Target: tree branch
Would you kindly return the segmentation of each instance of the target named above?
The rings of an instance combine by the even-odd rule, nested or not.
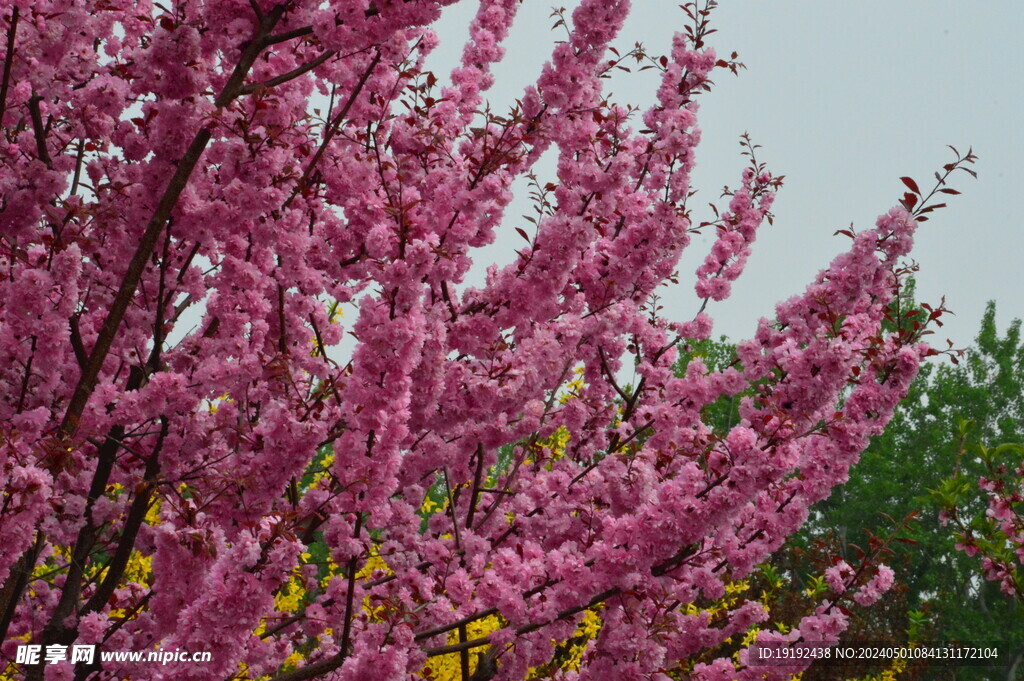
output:
[[[326,674],[340,667],[347,658],[351,635],[354,606],[354,596],[357,561],[355,555],[349,560],[347,580],[346,606],[342,636],[338,652],[326,659],[271,678],[269,681],[303,681],[316,678]],[[363,516],[358,515],[353,536],[358,539],[362,526]]]
[[[39,104],[41,97],[37,95],[33,95],[27,102],[27,106],[29,110],[36,142],[37,152],[38,157],[48,168],[53,164],[46,145],[46,129],[43,123]]]
[[[17,28],[19,17],[19,9],[16,5],[12,10],[7,39],[6,52],[2,80],[0,83],[0,128],[2,128],[2,121],[6,106],[6,100],[10,82],[16,37]]]
[[[282,206],[282,210],[286,210],[297,195],[306,187],[315,167],[322,157],[331,141],[350,111],[362,89],[382,57],[382,52],[378,49],[376,54],[363,73],[350,95],[344,106],[332,120],[319,147],[305,169],[302,176],[297,183],[291,194]]]
[[[77,430],[79,421],[97,382],[104,360],[109,353],[117,332],[137,288],[143,272],[154,250],[159,237],[190,177],[212,136],[211,130],[204,126],[195,136],[185,154],[177,164],[176,169],[167,186],[131,260],[98,334],[91,353],[75,387],[59,429],[61,436],[69,439]],[[284,5],[279,5],[261,23],[258,34],[248,44],[228,81],[214,103],[219,108],[224,108],[238,96],[245,78],[264,46],[263,40],[284,13]]]
[[[159,471],[159,456],[168,431],[168,420],[164,416],[161,420],[161,429],[155,446],[147,461],[144,473],[142,486],[130,505],[116,550],[107,567],[106,575],[92,596],[82,609],[81,614],[100,611],[113,594],[128,565],[134,547],[138,532],[144,522],[157,475]]]
[[[585,604],[562,610],[551,620],[547,622],[524,625],[514,630],[517,636],[535,631],[563,619],[567,618],[584,611],[613,597],[622,592],[617,586],[596,595]],[[491,644],[487,636],[459,643],[427,649],[423,652],[430,657],[468,650]]]
[[[6,640],[9,627],[15,614],[20,597],[26,586],[45,541],[41,533],[37,533],[35,543],[25,551],[12,568],[2,590],[0,590],[0,633],[0,640]]]
[[[272,88],[285,83],[301,76],[319,66],[337,54],[333,49],[325,52],[314,59],[292,70],[263,82],[242,86],[240,94],[245,95],[253,93],[262,88]]]

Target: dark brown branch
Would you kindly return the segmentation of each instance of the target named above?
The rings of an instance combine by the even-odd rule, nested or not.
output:
[[[263,40],[264,44],[268,46],[285,42],[293,39],[307,36],[312,34],[313,30],[312,26],[306,26],[277,34],[268,36]]]
[[[28,100],[27,105],[29,110],[36,142],[37,152],[38,157],[48,168],[53,164],[46,145],[46,128],[43,123],[39,103],[42,97],[35,95]]]
[[[196,242],[190,250],[179,270],[177,277],[177,282],[180,284],[187,273],[187,271],[200,248],[200,242]]]
[[[2,121],[6,106],[6,100],[10,82],[16,38],[16,34],[19,17],[19,9],[16,5],[12,11],[9,29],[7,35],[7,42],[2,81],[0,84],[0,127],[2,127]]]
[[[262,641],[272,637],[292,625],[304,619],[304,615],[291,615],[280,620],[276,625],[260,634],[259,637]],[[332,598],[328,598],[319,604],[327,609],[332,606],[336,601]]]
[[[316,351],[323,359],[327,365],[336,367],[337,363],[329,358],[326,351],[326,347],[321,333],[315,319],[314,315],[310,314],[309,318],[312,329],[314,333],[314,338],[316,346]],[[328,386],[333,392],[333,381]],[[338,399],[336,393],[334,398]]]
[[[440,286],[443,299],[447,305],[453,324],[457,319],[457,315],[452,302],[446,280],[442,280]]]
[[[339,653],[326,659],[279,675],[271,678],[270,681],[305,681],[321,677],[338,668],[343,664],[346,656]]]
[[[15,614],[20,597],[26,586],[45,541],[41,533],[37,533],[35,543],[25,551],[12,567],[7,580],[0,591],[0,634],[0,640],[6,640],[9,627]]]
[[[443,634],[481,619],[498,614],[498,608],[492,607],[477,612],[445,625],[441,625],[418,633],[414,636],[414,641],[420,641]]]
[[[151,588],[138,602],[109,628],[105,632],[101,643],[105,643],[120,629],[127,623],[133,620],[136,616],[149,602],[155,593]],[[78,681],[77,675],[75,680]]]
[[[353,556],[349,561],[347,578],[348,582],[348,589],[346,595],[346,608],[342,634],[339,651],[338,655],[343,658],[347,655],[351,637],[352,625],[354,614],[354,596],[357,567],[357,556]],[[358,515],[356,521],[354,531],[354,538],[358,540],[361,532],[363,519],[363,515]]]
[[[205,127],[196,133],[186,153],[180,160],[136,249],[98,334],[91,353],[76,385],[59,430],[66,439],[73,436],[86,405],[96,385],[104,360],[109,353],[118,330],[161,233],[212,136],[211,130]],[[280,19],[286,9],[282,5],[274,8],[261,24],[258,34],[248,45],[224,88],[214,102],[218,108],[224,108],[237,97],[248,73],[263,47],[263,39]]]
[[[161,355],[165,338],[165,309],[171,302],[174,293],[168,294],[166,281],[167,269],[170,259],[171,231],[171,224],[169,220],[165,233],[163,251],[159,266],[160,274],[158,283],[157,302],[153,327],[153,344],[147,364],[149,373],[153,374],[161,370]]]
[[[443,634],[479,620],[499,613],[498,608],[492,607],[477,612],[445,625],[440,625],[418,633],[414,637],[414,641],[420,641]],[[688,558],[692,557],[697,551],[696,546],[688,545],[674,555],[651,568],[651,574],[655,577],[663,577],[681,565]],[[549,580],[521,594],[525,600],[557,584],[560,580]],[[591,567],[596,563],[595,559],[591,558],[583,564],[587,567]],[[545,625],[528,625],[537,628]],[[584,609],[591,606],[583,606]]]
[[[100,611],[114,593],[126,569],[133,551],[138,533],[145,520],[157,475],[159,471],[159,456],[168,431],[168,420],[162,417],[160,431],[157,442],[146,463],[143,478],[143,484],[130,505],[116,550],[108,565],[104,578],[92,596],[82,609],[81,614]]]
[[[79,138],[76,151],[76,162],[73,174],[72,184],[69,193],[69,197],[77,194],[80,183],[81,173],[84,155],[84,146],[85,142],[83,138]]]
[[[192,172],[211,137],[211,131],[205,128],[197,133],[185,155],[181,160],[135,252],[98,334],[95,343],[77,383],[60,428],[62,434],[69,439],[76,432],[80,418],[97,382],[102,365],[113,344],[114,339],[162,230],[187,183]]]
[[[151,589],[109,628],[105,632],[101,644],[105,643],[120,629],[127,623],[135,619],[137,615],[148,603],[153,596],[155,592]],[[102,664],[98,659],[91,664],[80,664],[76,671],[73,681],[85,681],[90,678],[95,679],[100,678],[102,674],[92,675],[102,670]]]
[[[22,383],[16,411],[20,413],[24,406],[32,373],[32,366],[37,345],[37,337],[32,335],[31,342],[31,352],[25,366],[25,371]]]
[[[277,285],[277,312],[279,328],[278,343],[278,351],[283,358],[287,353],[286,313],[285,312],[285,297],[284,286],[279,282]],[[280,270],[281,264],[281,259],[278,255],[278,267]]]
[[[92,516],[92,509],[97,499],[104,494],[115,463],[117,451],[121,448],[126,431],[125,426],[119,424],[111,428],[96,453],[96,466],[86,500],[84,515],[85,521],[79,530],[72,551],[72,556],[58,602],[43,632],[44,645],[54,644],[70,645],[76,634],[76,628],[67,626],[66,621],[73,614],[83,586],[84,569],[97,540],[99,529]],[[144,371],[139,366],[133,366],[126,384],[126,391],[138,390],[142,386]],[[32,667],[26,678],[33,681],[41,679]]]
[[[598,349],[599,357],[601,361],[602,368],[606,375],[609,383],[613,388],[625,402],[629,402],[629,397],[625,392],[618,384],[608,364],[603,348],[599,346]]]
[[[544,405],[544,409],[541,424],[546,419],[552,407],[559,388],[564,382],[570,371],[572,360],[570,354],[557,381],[551,388],[551,393]],[[519,469],[526,457],[526,452],[537,443],[538,433],[534,432],[524,450],[524,454],[516,461],[502,486],[503,490],[509,490],[517,474]],[[483,519],[477,524],[477,531],[483,528],[500,507],[506,495],[502,494],[497,494],[485,513]],[[587,340],[586,336],[577,344],[577,348]],[[535,511],[539,512],[539,508]]]
[[[514,631],[517,636],[532,632],[558,621],[580,613],[613,597],[621,592],[620,588],[614,587],[596,595],[585,604],[566,609],[558,613],[555,618],[547,622],[530,624],[519,627]],[[430,657],[468,650],[490,644],[488,636],[454,644],[427,649],[423,651]]]
[[[242,95],[250,94],[262,88],[271,88],[285,83],[301,76],[319,66],[337,54],[335,50],[331,50],[323,53],[318,57],[292,70],[263,82],[244,86],[241,90]]]
[[[472,529],[473,525],[473,520],[476,507],[481,489],[484,456],[483,445],[481,442],[477,447],[476,452],[477,459],[471,495],[467,513],[466,526],[467,529]]]
[[[299,28],[273,35],[267,37],[263,42],[267,45],[272,45],[313,34],[313,26],[305,26]],[[379,15],[380,10],[372,4],[363,12],[367,18]],[[340,26],[345,23],[337,18],[334,25]],[[403,2],[409,2],[412,0],[403,0]]]
[[[442,469],[443,479],[448,499],[448,510],[451,517],[456,547],[459,551],[463,550],[458,520],[456,514],[456,499],[453,495],[452,486],[447,472],[447,468]]]
[[[469,649],[464,649],[459,652],[460,658],[460,668],[462,681],[470,681]],[[464,643],[468,641],[468,633],[465,625],[463,625],[458,628],[459,643]]]

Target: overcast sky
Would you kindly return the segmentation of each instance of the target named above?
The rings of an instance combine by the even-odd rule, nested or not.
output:
[[[951,338],[958,347],[971,344],[987,299],[997,300],[999,327],[1024,314],[1024,221],[1017,215],[1024,192],[1024,93],[1024,53],[1019,43],[1024,24],[1024,1],[990,0],[980,3],[925,0],[814,2],[807,0],[724,0],[712,18],[717,31],[709,40],[722,56],[735,50],[747,67],[737,78],[721,71],[714,90],[703,99],[700,124],[704,132],[693,186],[702,190],[693,206],[717,199],[724,184],[735,185],[743,166],[737,137],[746,130],[762,148],[758,155],[787,180],[774,206],[775,225],[761,230],[752,257],[730,300],[710,307],[718,332],[737,339],[750,336],[760,316],[771,316],[775,302],[801,291],[849,240],[832,233],[851,224],[864,229],[898,200],[903,190],[899,177],[910,174],[924,185],[951,156],[947,144],[976,150],[978,181],[962,174],[953,185],[964,192],[920,228],[913,256],[920,264],[918,298],[936,304],[943,295],[955,314],[933,340]],[[539,72],[558,34],[550,31],[551,0],[524,0],[491,96],[493,104],[506,107]],[[672,33],[685,18],[675,1],[634,0],[634,10],[617,44],[628,47],[639,40],[654,54],[666,53]],[[447,10],[438,29],[443,44],[427,65],[444,74],[457,60],[476,2],[463,2]],[[690,319],[698,306],[692,291],[692,274],[707,252],[708,242],[695,239],[679,267],[685,283],[671,293],[665,308],[673,318]],[[612,81],[616,101],[650,104],[658,74],[653,71]],[[518,240],[512,220],[497,243],[481,252],[481,260],[509,262]],[[528,212],[526,202],[514,206],[513,215]],[[575,2],[561,2],[570,11]]]

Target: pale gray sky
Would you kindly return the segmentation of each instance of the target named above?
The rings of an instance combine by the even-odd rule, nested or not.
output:
[[[758,316],[771,316],[775,302],[800,291],[849,241],[832,233],[851,224],[864,229],[899,199],[903,189],[898,177],[910,174],[923,186],[952,155],[945,144],[975,148],[979,180],[963,175],[953,185],[964,192],[921,227],[913,256],[921,264],[917,287],[922,300],[936,303],[944,295],[955,314],[932,340],[952,339],[959,347],[971,344],[987,299],[997,300],[1001,328],[1013,317],[1024,317],[1024,222],[1016,213],[1024,192],[1022,115],[1024,111],[1024,52],[1019,43],[1024,26],[1024,1],[992,0],[976,3],[929,0],[862,0],[858,2],[813,2],[809,0],[723,0],[712,19],[718,32],[709,39],[721,55],[736,50],[747,67],[737,78],[722,72],[713,91],[703,99],[701,117],[703,135],[694,185],[702,190],[693,206],[717,199],[723,184],[735,185],[742,167],[737,137],[747,130],[762,147],[758,155],[787,180],[774,208],[775,224],[762,230],[744,276],[735,284],[732,299],[710,307],[718,331],[736,339],[751,335]],[[495,106],[506,107],[538,73],[559,34],[550,31],[552,0],[524,0],[491,96]],[[638,39],[655,55],[665,52],[673,32],[686,19],[674,1],[634,0],[634,10],[617,44],[628,48]],[[477,3],[465,1],[447,10],[438,29],[443,44],[427,64],[441,75],[455,63]],[[706,254],[707,242],[694,241],[679,267],[684,282],[665,303],[672,317],[690,319],[698,305],[692,293],[692,273]],[[658,75],[651,71],[611,82],[617,102],[650,103]],[[519,242],[512,219],[498,242],[479,253],[483,262],[509,262]],[[525,201],[510,213],[526,213]],[[570,11],[576,2],[560,2]]]

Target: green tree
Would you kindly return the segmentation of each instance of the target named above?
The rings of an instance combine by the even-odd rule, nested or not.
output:
[[[1007,642],[1024,641],[1024,614],[1019,605],[999,594],[998,586],[981,578],[976,560],[955,549],[953,532],[943,525],[930,492],[959,470],[963,479],[975,481],[983,471],[983,463],[962,448],[957,424],[971,421],[970,438],[980,442],[1019,442],[1024,440],[1024,349],[1020,320],[1013,321],[1002,335],[997,329],[995,303],[988,303],[975,344],[958,363],[938,361],[925,365],[883,435],[876,438],[851,472],[849,481],[813,510],[811,520],[773,560],[768,569],[782,577],[783,590],[793,593],[771,596],[780,607],[799,607],[800,593],[819,572],[822,556],[833,551],[852,553],[872,535],[890,537],[899,534],[914,543],[890,543],[894,553],[888,560],[897,572],[899,591],[886,604],[855,615],[864,621],[850,630],[897,638],[910,634],[919,640],[998,641]],[[912,669],[899,678],[940,678],[961,681],[1013,681],[1024,666],[1024,656],[1018,648],[1006,669],[960,668],[923,670],[922,676],[912,676]],[[734,346],[724,337],[683,346],[677,370],[682,372],[692,358],[699,358],[712,370],[721,370],[735,361]],[[706,408],[705,422],[720,434],[738,422],[737,408],[741,396],[720,399]],[[894,324],[910,324],[931,311],[913,304],[914,293],[910,285],[893,313]]]
[[[889,623],[894,632],[908,629],[912,612],[923,612],[931,622],[930,638],[940,640],[1024,642],[1024,614],[1018,604],[1002,596],[996,584],[982,580],[975,560],[954,549],[953,533],[943,525],[929,491],[938,487],[958,469],[965,479],[976,481],[983,470],[981,462],[969,453],[962,453],[957,423],[972,421],[971,438],[983,442],[1019,442],[1024,436],[1024,353],[1020,320],[1015,320],[1002,336],[997,329],[995,304],[989,302],[975,343],[960,364],[934,363],[925,366],[883,435],[875,439],[851,473],[850,480],[817,508],[809,524],[794,541],[805,541],[831,531],[840,534],[841,544],[862,542],[865,532],[884,533],[893,525],[890,520],[915,515],[917,520],[906,535],[916,543],[897,548],[892,563],[904,588],[909,612]],[[1005,672],[996,674],[990,670],[961,668],[952,679],[1012,679],[1022,665],[1020,649]]]

